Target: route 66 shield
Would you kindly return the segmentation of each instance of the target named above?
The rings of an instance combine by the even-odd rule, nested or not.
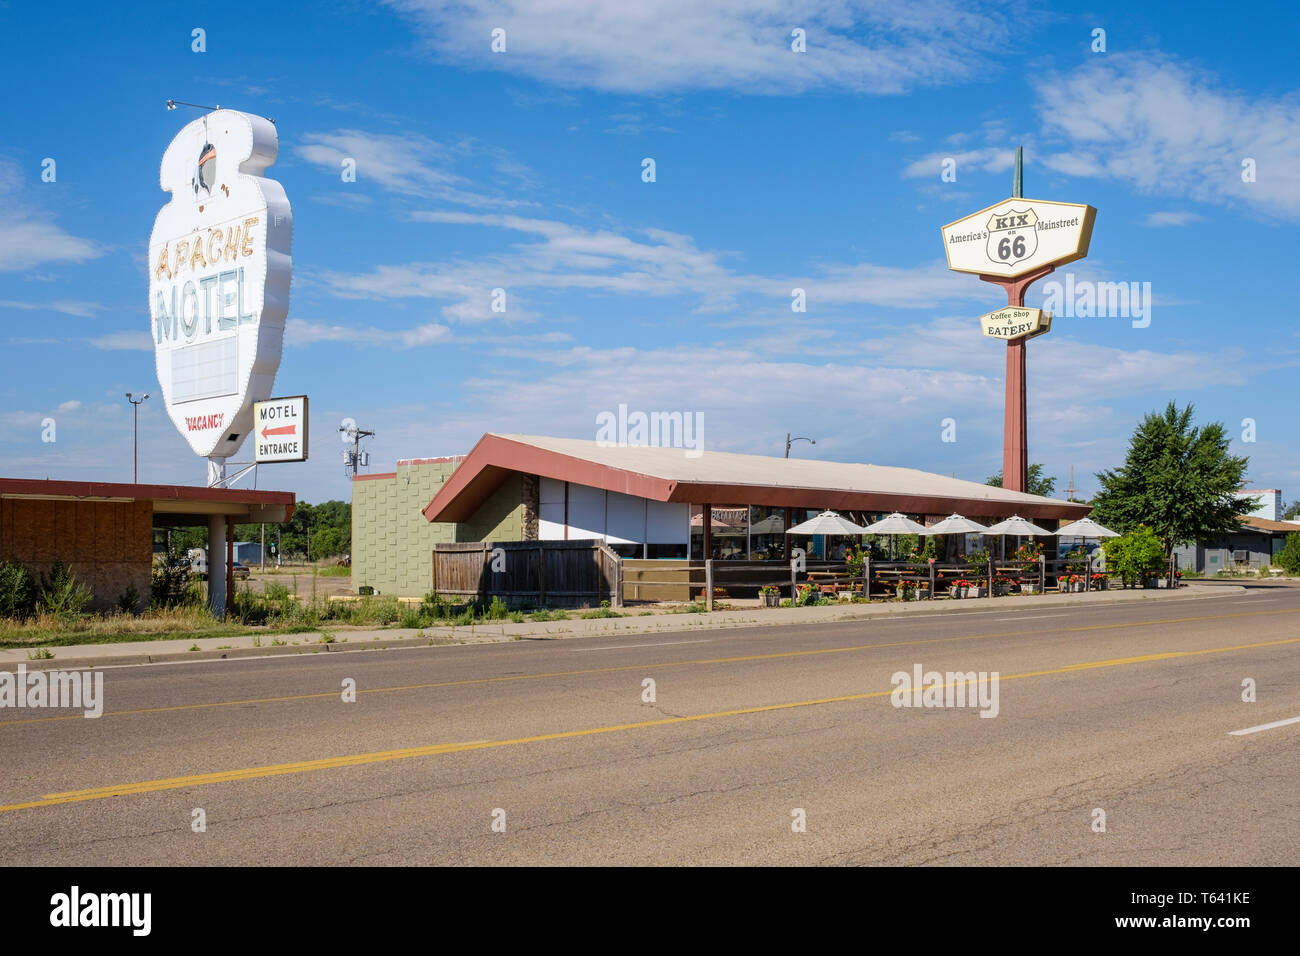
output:
[[[986,248],[990,261],[1010,266],[1027,259],[1034,255],[1038,247],[1037,216],[1032,207],[1025,210],[1017,210],[1013,207],[1002,213],[995,213],[991,216],[987,227],[988,233]]]

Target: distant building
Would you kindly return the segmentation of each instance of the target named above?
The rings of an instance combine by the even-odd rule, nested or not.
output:
[[[262,558],[262,547],[260,542],[233,542],[233,559],[247,566],[260,565]]]
[[[93,609],[112,609],[131,587],[144,607],[149,603],[156,529],[208,526],[213,516],[224,516],[227,528],[239,523],[283,523],[291,518],[295,502],[294,493],[223,488],[85,481],[0,478],[0,561],[16,561],[36,575],[48,574],[56,560],[66,563],[78,579],[93,590]]]
[[[1212,574],[1220,571],[1247,570],[1270,566],[1285,544],[1287,534],[1300,532],[1300,524],[1249,516],[1242,519],[1241,529],[1228,535],[1175,549],[1179,569]]]
[[[1238,498],[1255,499],[1256,504],[1249,516],[1265,519],[1271,521],[1279,521],[1282,517],[1282,493],[1280,489],[1243,489],[1235,493]]]

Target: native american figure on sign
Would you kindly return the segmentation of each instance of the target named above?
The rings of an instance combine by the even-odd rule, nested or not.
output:
[[[1032,207],[1018,211],[1014,207],[1005,212],[992,214],[987,226],[988,236],[986,248],[990,261],[1007,265],[1013,265],[1034,255],[1038,247],[1037,216]]]

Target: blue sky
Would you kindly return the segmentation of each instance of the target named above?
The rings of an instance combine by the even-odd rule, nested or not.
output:
[[[1300,196],[1300,110],[1291,5],[1251,4],[1248,16],[1193,2],[1166,13],[1112,2],[1084,5],[679,2],[357,3],[77,6],[0,2],[1,72],[7,94],[0,150],[1,475],[130,481],[131,416],[123,392],[152,392],[140,415],[140,480],[201,484],[206,474],[162,410],[149,334],[146,255],[152,220],[167,198],[156,181],[163,149],[196,110],[165,111],[167,97],[275,117],[281,154],[267,174],[282,183],[294,208],[294,282],[276,394],[312,397],[312,461],[261,468],[259,487],[292,489],[307,501],[349,496],[335,429],[346,415],[374,431],[372,463],[466,452],[485,430],[595,438],[596,415],[616,408],[703,413],[706,449],[781,455],[786,431],[817,438],[799,456],[903,465],[979,480],[1000,469],[1005,345],[980,336],[977,316],[1006,304],[999,288],[945,268],[940,226],[1008,196],[1014,145],[1026,146],[1025,195],[1097,207],[1090,255],[1050,278],[1151,284],[1151,318],[1058,316],[1051,333],[1029,343],[1030,458],[1091,494],[1096,470],[1118,464],[1138,418],[1174,399],[1229,427],[1235,453],[1250,455],[1250,483],[1300,497],[1293,381],[1300,357],[1292,294]],[[807,312],[790,311],[794,287],[806,289]],[[506,289],[506,313],[491,311],[492,289]],[[791,51],[793,28],[806,30],[807,52]],[[495,27],[505,29],[506,52],[489,49]],[[192,51],[192,29],[206,30],[206,52]],[[642,182],[643,158],[655,159],[656,182]],[[45,418],[56,420],[57,441],[41,441]],[[356,182],[341,179],[342,160],[356,160]],[[955,160],[956,181],[941,181],[943,159]],[[945,418],[955,420],[956,442],[942,441]],[[1105,29],[1105,52],[1092,51],[1095,29]],[[55,160],[55,181],[41,181],[45,159]],[[1243,419],[1255,421],[1254,442],[1243,441]],[[1027,303],[1043,305],[1043,280]]]

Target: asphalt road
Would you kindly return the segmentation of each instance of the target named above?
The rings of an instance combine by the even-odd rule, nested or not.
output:
[[[1300,722],[1238,736],[1230,732],[1300,716],[1300,587],[1263,587],[1204,600],[1165,599],[1110,607],[974,612],[792,628],[774,627],[105,668],[105,716],[91,720],[67,711],[0,710],[0,864],[228,864],[1295,864],[1300,856]],[[925,671],[999,673],[997,717],[984,718],[972,707],[894,707],[891,676],[918,666]],[[1257,702],[1241,701],[1246,678],[1255,681]],[[356,681],[356,702],[341,699],[347,679]],[[644,701],[646,678],[654,680],[654,702]],[[207,829],[194,832],[199,808]]]

